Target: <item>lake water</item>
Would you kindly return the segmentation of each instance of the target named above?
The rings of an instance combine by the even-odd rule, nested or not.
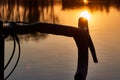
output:
[[[81,14],[85,13],[89,14],[89,19],[88,21],[90,34],[94,43],[96,50],[99,62],[99,63],[95,64],[92,59],[90,51],[89,54],[89,68],[88,73],[87,80],[119,80],[120,78],[120,57],[119,59],[120,53],[120,46],[119,48],[120,39],[119,34],[120,36],[120,8],[119,4],[113,4],[113,6],[110,2],[109,5],[105,4],[93,3],[95,4],[89,3],[90,2],[81,5],[80,3],[75,5],[69,5],[69,3],[68,2],[65,6],[60,0],[56,1],[57,2],[41,5],[37,4],[37,10],[35,5],[33,7],[27,6],[29,3],[25,6],[22,2],[18,4],[13,5],[11,9],[9,10],[8,6],[10,5],[4,3],[4,5],[0,4],[0,17],[2,20],[23,21],[36,22],[40,21],[43,22],[60,24],[65,25],[73,26],[77,27],[78,25],[78,20],[81,15]],[[74,75],[76,71],[77,65],[77,48],[75,43],[72,37],[60,36],[57,35],[36,33],[36,34],[32,35],[28,35],[18,36],[20,37],[21,49],[21,56],[20,61],[15,71],[10,77],[8,80],[72,80],[74,79]],[[13,47],[13,41],[9,39],[5,41],[5,63],[7,62],[9,57],[10,57]],[[14,58],[10,65],[5,72],[5,76],[7,75],[14,64],[15,60],[16,60],[17,54],[16,54]],[[17,47],[16,53],[17,53],[18,49]]]

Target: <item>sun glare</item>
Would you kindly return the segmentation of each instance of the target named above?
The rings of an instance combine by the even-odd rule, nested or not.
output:
[[[90,13],[86,10],[87,11],[83,11],[80,13],[80,17],[84,17],[85,18],[89,21],[90,19]]]
[[[83,1],[86,5],[88,2],[88,0],[83,0]]]
[[[85,4],[87,1],[88,0],[84,0]]]

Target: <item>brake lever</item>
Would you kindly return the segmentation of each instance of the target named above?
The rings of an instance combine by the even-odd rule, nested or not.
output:
[[[88,44],[88,48],[89,46],[93,59],[94,63],[98,63],[98,60],[96,54],[95,48],[90,35],[89,34],[88,42],[89,40]]]

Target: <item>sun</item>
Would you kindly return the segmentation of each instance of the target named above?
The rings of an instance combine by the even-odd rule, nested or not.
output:
[[[86,9],[84,12],[83,10],[80,14],[80,17],[84,17],[85,18],[89,21],[90,19],[90,14]]]

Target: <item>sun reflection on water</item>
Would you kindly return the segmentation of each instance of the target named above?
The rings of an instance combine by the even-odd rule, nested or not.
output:
[[[83,1],[86,5],[88,2],[88,0],[83,0]]]
[[[84,0],[84,2],[87,2],[87,0]]]
[[[86,18],[89,22],[90,18],[90,12],[89,14],[88,10],[85,10],[80,13],[80,17],[83,17]]]

